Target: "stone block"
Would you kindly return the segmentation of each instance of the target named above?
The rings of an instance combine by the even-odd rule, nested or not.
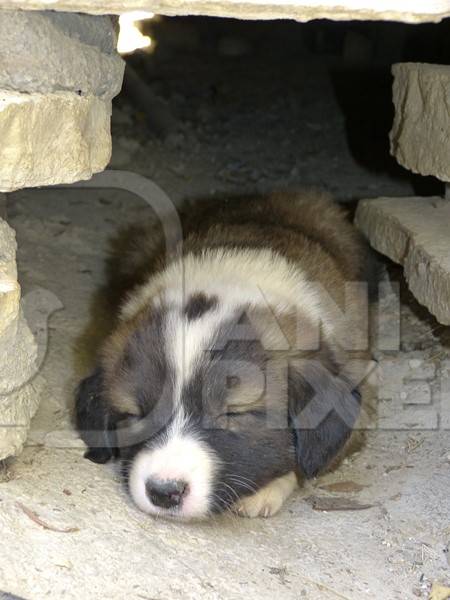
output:
[[[47,11],[25,11],[3,10],[0,16],[0,192],[12,191],[20,188],[73,182],[88,178],[107,167],[111,153],[110,120],[112,99],[120,91],[123,78],[124,62],[116,51],[116,33],[111,17]]]
[[[104,169],[108,163],[111,155],[110,119],[111,113],[111,100],[92,96],[81,96],[71,92],[60,92],[44,94],[24,94],[0,90],[0,193],[27,187],[67,183],[90,178],[95,173]]]
[[[95,16],[46,12],[3,11],[0,16],[0,88],[23,92],[51,93],[57,91],[69,91],[84,95],[94,95],[111,99],[119,93],[122,83],[124,68],[124,62],[116,51],[116,36],[111,19],[107,16]]]
[[[14,233],[4,221],[0,219],[0,383],[0,460],[20,452],[26,439],[31,419],[38,407],[43,381],[37,374],[37,345],[23,315],[20,303],[20,288],[17,282],[17,273],[15,260],[16,244]]]
[[[357,225],[375,249],[403,266],[405,277],[412,292],[419,302],[428,308],[442,324],[450,325],[450,201],[437,197],[417,198],[382,198],[360,201],[355,218]]]
[[[450,66],[415,63],[398,63],[393,66],[392,71],[394,76],[393,91],[393,100],[395,108],[395,116],[390,136],[391,153],[401,165],[415,173],[434,176],[444,181],[450,181]]]

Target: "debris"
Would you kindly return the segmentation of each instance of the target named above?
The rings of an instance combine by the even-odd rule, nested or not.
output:
[[[66,561],[66,564],[60,563],[55,564],[56,567],[63,569],[70,570],[73,568],[73,564],[70,560]]]
[[[430,545],[422,541],[421,546],[421,564],[423,564],[424,563],[427,556],[433,558],[437,558],[437,554]]]
[[[394,466],[390,466],[385,469],[385,474],[387,474],[394,471],[405,469],[410,469],[415,467],[412,465],[392,465]]]
[[[450,566],[450,541],[445,547],[443,551],[446,556],[448,565]]]
[[[65,533],[74,533],[79,531],[79,528],[75,527],[65,528],[60,528],[50,525],[41,519],[38,514],[21,503],[17,501],[16,506],[23,511],[25,515],[29,517],[32,521],[44,528],[44,529],[56,532]]]
[[[363,485],[352,481],[341,481],[319,486],[321,489],[333,492],[352,493],[361,491],[368,486]]]
[[[63,489],[63,493],[67,496],[71,496],[72,494],[72,492],[71,491],[67,489]]]
[[[394,501],[398,501],[402,496],[402,494],[400,493],[398,493],[394,495],[389,498],[390,500]]]
[[[412,453],[424,443],[424,439],[418,439],[413,437],[409,437],[407,441],[406,452],[408,453]]]
[[[311,496],[305,499],[308,504],[310,504],[313,509],[319,511],[350,511],[365,510],[374,507],[374,504],[363,504],[357,501],[348,498],[336,497],[327,497]]]
[[[434,583],[432,587],[431,592],[429,598],[429,600],[446,600],[450,598],[450,587],[439,585],[441,584]]]
[[[288,581],[286,578],[288,574],[288,571],[286,566],[282,567],[269,567],[269,572],[270,574],[278,576],[282,585],[285,585],[289,583],[289,579]]]

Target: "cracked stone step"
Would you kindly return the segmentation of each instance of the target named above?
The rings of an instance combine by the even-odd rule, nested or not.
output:
[[[403,266],[406,280],[411,291],[419,302],[426,307],[443,325],[450,325],[450,201],[439,197],[381,198],[360,201],[355,218],[356,224],[376,250]]]

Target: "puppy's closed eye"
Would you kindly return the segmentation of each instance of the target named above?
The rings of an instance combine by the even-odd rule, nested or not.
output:
[[[258,387],[252,387],[248,385],[237,385],[231,390],[227,399],[226,408],[227,414],[232,413],[237,413],[248,412],[259,408],[263,408],[265,403],[265,390]]]
[[[155,425],[152,414],[145,416],[139,416],[132,414],[122,414],[117,424],[116,433],[117,444],[119,448],[127,448],[144,442],[157,433],[160,427]]]

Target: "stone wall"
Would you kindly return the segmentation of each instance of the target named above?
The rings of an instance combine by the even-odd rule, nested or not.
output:
[[[124,63],[116,51],[116,34],[110,17],[46,12],[0,11],[0,147],[0,191],[11,191],[19,188],[72,182],[89,178],[96,172],[103,170],[109,162],[111,153],[110,119],[112,98],[120,91],[123,77]]]
[[[121,91],[124,63],[116,51],[116,33],[111,17],[51,12],[0,11],[0,193],[28,187],[72,182],[88,178],[107,167],[111,154],[110,119],[112,98]],[[0,460],[20,452],[25,441],[31,419],[38,407],[43,381],[38,374],[38,356],[36,342],[25,320],[21,306],[15,259],[16,244],[14,233],[4,221],[0,194]]]
[[[20,452],[25,441],[32,416],[38,408],[43,382],[36,372],[37,348],[34,338],[25,321],[20,305],[20,287],[17,281],[17,274],[15,258],[16,250],[15,234],[5,221],[0,219],[0,381],[0,460]]]
[[[391,152],[402,166],[418,174],[434,176],[446,182],[450,181],[450,66],[416,63],[400,63],[393,66],[392,71],[394,76],[393,93],[393,100],[395,108],[395,117],[390,135]]]

